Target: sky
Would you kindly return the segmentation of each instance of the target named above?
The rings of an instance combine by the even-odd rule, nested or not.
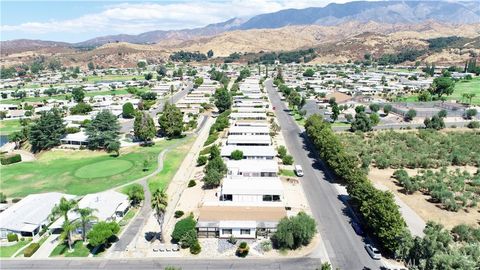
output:
[[[211,0],[201,1],[197,0],[143,1],[116,1],[112,0],[102,1],[44,1],[0,0],[0,40],[25,39],[36,39],[71,42],[78,42],[100,36],[119,34],[137,34],[154,30],[169,30],[202,27],[212,23],[222,22],[234,17],[248,18],[258,14],[267,13],[289,8],[321,7],[333,2],[340,3],[347,2],[347,0],[219,0]]]

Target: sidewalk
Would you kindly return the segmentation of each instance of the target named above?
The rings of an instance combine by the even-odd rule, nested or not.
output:
[[[40,247],[32,256],[32,258],[48,258],[54,249],[59,243],[57,240],[58,240],[59,235],[57,234],[51,234],[46,240]]]
[[[162,231],[164,232],[164,238],[165,242],[170,242],[170,236],[175,220],[173,216],[178,203],[183,192],[187,186],[189,180],[193,178],[193,175],[199,153],[203,148],[204,143],[209,134],[210,127],[215,121],[215,119],[209,117],[206,121],[205,125],[199,133],[197,138],[190,151],[185,158],[180,168],[170,183],[167,189],[167,192],[169,200],[169,204],[166,209],[164,222]]]

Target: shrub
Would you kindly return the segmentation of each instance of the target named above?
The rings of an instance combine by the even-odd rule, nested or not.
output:
[[[247,243],[245,242],[241,242],[239,246],[236,251],[236,255],[240,257],[246,257],[248,255],[249,251],[249,247]]]
[[[200,253],[201,251],[201,247],[198,241],[195,242],[195,243],[190,246],[190,253],[195,255]]]
[[[0,192],[0,203],[6,203],[7,201],[7,196],[2,192]]]
[[[280,248],[295,249],[303,245],[308,245],[316,232],[316,224],[315,220],[304,212],[301,212],[295,216],[291,217],[286,217],[281,220],[277,226],[277,230],[272,237],[273,242]]]
[[[0,158],[0,164],[5,165],[7,165],[20,162],[22,161],[21,156],[20,154],[15,154],[13,155],[7,156]]]
[[[285,165],[292,165],[294,161],[292,156],[291,155],[287,155],[282,158],[282,163]]]
[[[199,155],[208,155],[210,154],[211,146],[210,146],[208,147],[207,147],[200,151]]]
[[[272,245],[271,241],[266,240],[266,241],[261,242],[260,245],[262,251],[264,252],[268,252],[272,249]]]
[[[196,181],[192,179],[192,180],[189,181],[188,186],[189,188],[192,187],[196,186]]]
[[[8,235],[7,233],[7,238],[8,242],[14,242],[18,241],[18,235],[13,233],[9,233]]]
[[[243,152],[240,150],[235,150],[231,152],[231,158],[234,160],[239,160],[243,159]]]
[[[204,146],[207,146],[215,142],[218,138],[218,133],[212,133],[214,134],[210,134],[204,144]]]
[[[206,156],[199,156],[197,160],[197,166],[202,166],[206,164],[207,163],[208,157]]]
[[[39,249],[40,245],[39,243],[32,243],[24,249],[24,257],[30,257]]]
[[[287,155],[287,150],[285,146],[279,146],[277,150],[278,151],[278,155],[282,160],[283,158],[283,157]]]
[[[191,215],[187,217],[183,219],[182,219],[176,223],[173,231],[171,236],[173,241],[178,242],[179,242],[186,233],[191,230],[195,230],[196,222],[193,217],[193,215]]]
[[[178,211],[175,211],[174,216],[175,218],[179,218],[183,216],[184,214],[184,212],[180,210],[176,210]]]
[[[69,134],[71,134],[76,133],[80,131],[80,128],[76,127],[67,127],[66,129],[66,133]]]
[[[480,128],[480,122],[476,121],[472,121],[468,123],[467,127],[473,129],[475,129]]]
[[[184,248],[188,248],[195,244],[197,241],[198,243],[197,237],[197,233],[195,229],[188,231],[182,236],[182,237],[180,241],[181,243],[181,247]]]
[[[237,242],[237,240],[232,234],[227,241],[232,244],[235,245]]]
[[[12,201],[12,203],[16,203],[20,201],[22,199],[20,198],[13,198]]]

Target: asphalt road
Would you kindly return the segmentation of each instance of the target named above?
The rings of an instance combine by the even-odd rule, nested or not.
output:
[[[286,259],[246,259],[236,258],[225,260],[218,260],[214,259],[208,260],[186,259],[157,258],[141,259],[123,259],[77,258],[79,259],[72,258],[59,260],[55,259],[45,260],[4,260],[0,261],[0,269],[16,269],[20,270],[39,269],[67,269],[72,270],[105,269],[113,270],[122,269],[155,269],[162,270],[168,266],[181,267],[182,270],[221,270],[225,269],[266,270],[278,270],[293,269],[298,270],[302,269],[311,270],[315,270],[319,265],[319,261],[315,259],[300,258]]]
[[[194,87],[191,83],[187,83],[189,84],[183,88],[185,89],[179,91],[169,98],[167,99],[161,100],[156,108],[149,111],[150,115],[154,120],[156,123],[157,119],[157,114],[163,111],[164,105],[167,101],[172,104],[176,103],[177,102],[182,98],[187,95],[189,91]],[[121,132],[124,133],[129,133],[133,128],[134,119],[130,119],[126,121],[124,121],[121,125]]]
[[[314,150],[313,145],[309,142],[305,133],[286,112],[287,108],[280,98],[278,93],[272,85],[272,80],[264,82],[272,104],[276,109],[276,114],[288,149],[290,153],[294,158],[296,164],[301,164],[305,175],[301,178],[303,188],[310,205],[329,258],[334,268],[353,270],[368,267],[372,269],[378,269],[382,266],[380,262],[371,259],[365,250],[363,239],[355,233],[349,222],[351,218],[348,215],[349,211],[347,206],[341,201],[337,190],[332,183],[333,179],[332,175],[318,157]]]

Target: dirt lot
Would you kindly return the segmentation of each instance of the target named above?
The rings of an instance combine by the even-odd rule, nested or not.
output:
[[[374,183],[378,183],[384,185],[417,213],[421,217],[426,221],[432,220],[442,224],[446,227],[450,228],[463,223],[471,225],[480,224],[480,206],[474,209],[460,210],[457,212],[453,212],[442,209],[439,204],[432,203],[428,201],[430,197],[419,192],[418,191],[413,194],[408,195],[401,192],[402,187],[396,184],[394,179],[391,177],[396,169],[384,169],[370,168],[369,177]],[[474,173],[477,171],[477,167],[468,166],[452,167],[454,166],[448,168],[452,170],[457,168],[468,171],[470,173]],[[418,170],[414,169],[406,169],[409,175],[416,175]]]

